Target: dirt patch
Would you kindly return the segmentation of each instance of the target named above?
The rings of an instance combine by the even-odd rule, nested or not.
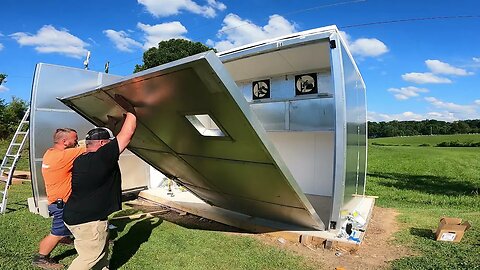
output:
[[[163,209],[168,210],[159,214],[153,214],[153,215],[187,228],[206,230],[223,231],[229,233],[242,233],[241,235],[252,237],[257,239],[266,244],[278,247],[282,249],[288,250],[307,259],[310,263],[309,264],[315,266],[319,269],[334,269],[338,267],[342,267],[349,270],[354,269],[381,269],[386,267],[390,261],[409,255],[414,255],[412,251],[400,245],[396,245],[393,239],[393,234],[399,230],[399,226],[396,220],[398,213],[395,209],[383,208],[375,207],[363,242],[358,251],[352,254],[344,250],[338,249],[327,250],[322,248],[318,249],[307,247],[299,243],[295,243],[263,234],[250,234],[236,228],[210,220],[169,208],[157,205],[145,200],[137,200],[131,205],[136,209],[146,212],[151,212]]]
[[[396,221],[397,211],[393,209],[375,207],[363,242],[358,251],[352,254],[342,250],[311,249],[298,243],[288,243],[282,244],[279,240],[263,235],[255,235],[255,237],[268,244],[291,250],[297,254],[305,257],[310,261],[312,265],[318,266],[318,269],[333,269],[342,267],[349,270],[354,269],[381,269],[386,267],[390,261],[413,254],[410,250],[402,246],[395,244],[393,234],[399,230],[399,226]]]

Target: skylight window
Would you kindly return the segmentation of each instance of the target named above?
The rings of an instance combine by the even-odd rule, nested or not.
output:
[[[224,137],[226,136],[211,117],[207,114],[200,114],[198,115],[187,115],[185,116],[189,121],[197,130],[202,136],[211,137]]]

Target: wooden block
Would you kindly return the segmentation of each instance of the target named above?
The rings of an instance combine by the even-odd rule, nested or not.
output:
[[[290,232],[286,231],[280,231],[276,232],[269,232],[265,234],[278,238],[283,238],[291,242],[297,243],[300,242],[300,235],[297,233]]]
[[[324,246],[325,249],[332,249],[334,247],[333,242],[332,240],[326,240]]]
[[[306,246],[310,245],[312,244],[313,236],[307,235],[301,235],[300,238],[300,243]]]

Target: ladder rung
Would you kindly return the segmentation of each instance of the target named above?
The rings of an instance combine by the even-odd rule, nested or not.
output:
[[[23,135],[27,134],[29,132],[23,132],[25,131],[21,132],[17,132],[16,134]]]
[[[10,145],[15,146],[19,146],[22,144],[20,143],[13,143]]]
[[[0,166],[0,169],[3,169],[1,170],[6,169],[11,170],[13,166]]]
[[[21,124],[29,124],[29,121],[21,121]]]
[[[18,155],[15,155],[7,154],[6,157],[12,157],[14,158]]]

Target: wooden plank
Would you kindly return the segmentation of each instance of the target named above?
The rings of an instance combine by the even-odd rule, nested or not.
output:
[[[154,217],[154,214],[161,214],[169,212],[171,210],[158,210],[160,211],[156,211],[144,213],[135,214],[126,216],[120,216],[111,218],[110,220],[128,219],[136,219],[149,217]]]

